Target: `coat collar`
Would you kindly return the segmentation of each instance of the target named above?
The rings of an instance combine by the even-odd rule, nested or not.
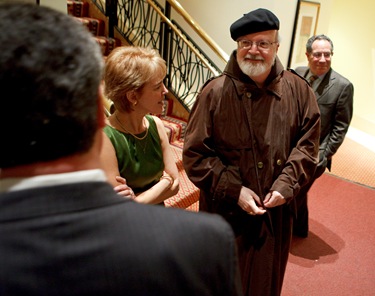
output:
[[[269,75],[266,80],[265,87],[261,88],[257,87],[256,83],[248,76],[242,72],[238,64],[236,56],[237,51],[235,50],[232,54],[228,63],[224,71],[224,74],[231,78],[236,88],[238,94],[241,95],[246,92],[259,92],[261,93],[266,92],[270,92],[279,98],[281,98],[282,94],[282,86],[280,82],[280,79],[284,70],[284,68],[280,61],[278,57],[277,57]]]

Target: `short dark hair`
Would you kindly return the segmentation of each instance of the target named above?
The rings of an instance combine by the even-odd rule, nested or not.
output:
[[[0,160],[1,168],[57,159],[61,157],[84,152],[89,150],[93,143],[95,134],[98,130],[97,111],[98,92],[103,70],[103,58],[99,46],[89,31],[72,17],[47,7],[24,3],[2,3],[0,7],[0,42],[3,46],[0,52],[0,88],[3,94],[1,99],[2,111],[0,118],[2,149]]]
[[[323,34],[319,34],[321,35],[315,35],[309,38],[306,44],[306,51],[307,53],[311,53],[312,51],[312,45],[314,41],[319,40],[325,40],[329,42],[331,46],[331,51],[332,53],[334,48],[332,40],[327,36]]]

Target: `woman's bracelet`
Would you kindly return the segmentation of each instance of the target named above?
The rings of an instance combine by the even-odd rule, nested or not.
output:
[[[169,181],[169,184],[168,189],[171,188],[174,182],[174,180],[172,176],[168,175],[164,175],[160,178],[160,182],[162,179],[165,179]]]

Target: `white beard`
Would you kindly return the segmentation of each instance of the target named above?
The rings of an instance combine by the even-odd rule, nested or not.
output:
[[[263,58],[257,55],[252,55],[248,54],[240,60],[239,58],[238,60],[238,64],[240,68],[243,73],[250,77],[254,77],[259,76],[263,74],[271,68],[274,63],[276,56],[276,52],[274,57],[269,64],[265,62]],[[254,64],[249,61],[246,60],[246,58],[257,59],[255,60],[260,60],[263,62]]]

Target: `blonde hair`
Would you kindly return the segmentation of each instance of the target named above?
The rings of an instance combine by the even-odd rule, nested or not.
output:
[[[131,91],[142,91],[143,86],[152,79],[158,76],[164,78],[166,75],[166,64],[157,51],[153,49],[149,48],[133,46],[123,46],[114,49],[107,58],[104,76],[105,87],[104,88],[104,93],[107,98],[112,101],[117,110],[129,112],[132,110],[132,105],[127,97],[127,93]]]

